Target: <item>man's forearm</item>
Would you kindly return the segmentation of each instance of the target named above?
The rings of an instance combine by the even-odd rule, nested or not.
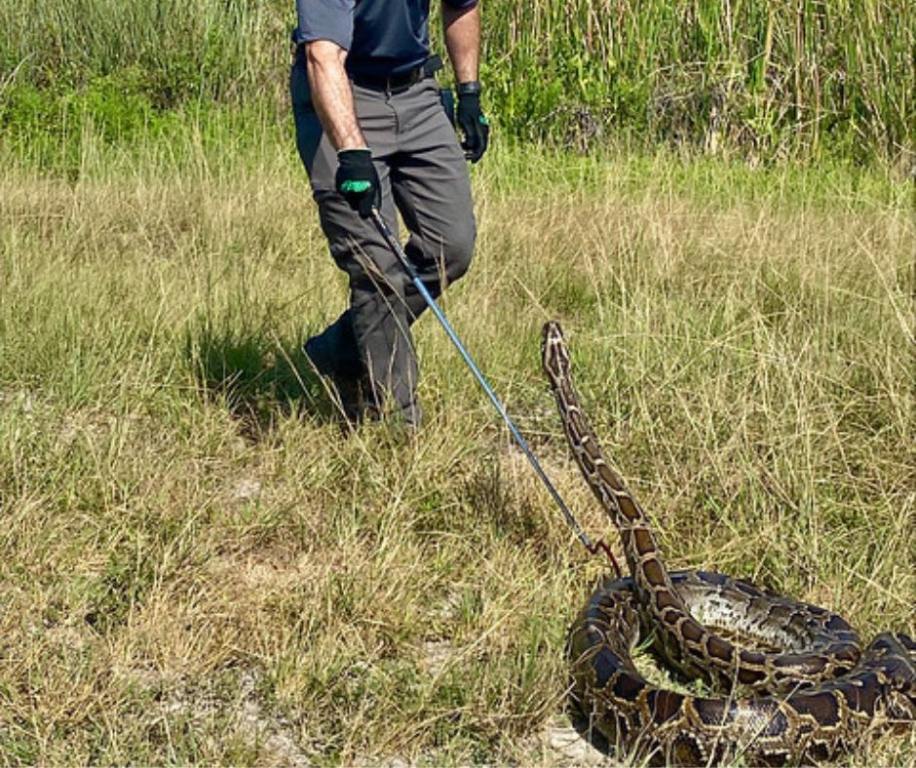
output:
[[[476,81],[479,75],[480,35],[481,26],[479,5],[468,9],[455,9],[447,5],[443,5],[443,15],[446,46],[458,84]]]
[[[323,127],[335,148],[339,150],[365,148],[367,144],[359,127],[354,106],[351,87],[344,66],[346,51],[336,44],[325,40],[318,40],[306,44],[308,71],[313,103]]]

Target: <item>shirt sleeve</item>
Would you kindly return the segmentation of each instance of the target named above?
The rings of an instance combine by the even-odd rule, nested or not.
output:
[[[478,4],[478,0],[442,0],[445,4],[452,8],[460,10],[473,8]]]
[[[311,42],[317,40],[328,40],[335,43],[345,50],[349,50],[352,42],[354,9],[356,0],[296,0],[298,27],[295,37],[297,42]]]

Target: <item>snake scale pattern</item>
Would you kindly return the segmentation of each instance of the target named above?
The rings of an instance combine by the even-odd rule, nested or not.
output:
[[[542,362],[557,402],[566,438],[588,485],[619,530],[630,577],[604,581],[589,599],[571,628],[569,644],[574,702],[588,722],[608,743],[632,758],[658,764],[707,765],[738,759],[749,765],[808,764],[833,758],[857,747],[873,735],[889,729],[906,730],[916,721],[916,642],[902,634],[882,633],[862,652],[856,633],[843,618],[822,608],[786,598],[727,575],[701,571],[668,572],[646,514],[606,459],[581,408],[571,379],[569,354],[560,325],[552,321],[543,328]],[[653,685],[639,673],[630,655],[636,643],[650,639],[655,653],[686,678],[703,678],[723,695],[707,697],[684,694]],[[739,638],[753,647],[738,645]]]

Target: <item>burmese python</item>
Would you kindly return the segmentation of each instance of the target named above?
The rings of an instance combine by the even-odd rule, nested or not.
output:
[[[788,599],[732,577],[710,572],[667,572],[647,516],[614,469],[607,463],[594,432],[582,412],[570,376],[570,361],[560,325],[548,322],[543,329],[543,366],[555,394],[567,440],[588,484],[620,532],[630,577],[604,581],[589,599],[571,629],[569,644],[573,683],[572,698],[593,729],[635,758],[674,764],[707,765],[739,757],[751,765],[825,760],[860,744],[865,737],[884,727],[911,725],[916,717],[916,642],[904,635],[881,633],[862,653],[856,632],[841,617],[822,608]],[[655,652],[688,678],[701,678],[732,692],[718,697],[691,696],[654,686],[639,675],[630,652],[640,637],[651,637]],[[727,637],[750,638],[756,648],[741,647]],[[752,692],[742,698],[735,694],[736,684]]]

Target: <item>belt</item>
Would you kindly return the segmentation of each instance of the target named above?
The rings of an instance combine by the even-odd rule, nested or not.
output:
[[[430,77],[443,68],[443,63],[441,57],[437,55],[433,55],[420,65],[405,72],[391,75],[351,74],[350,79],[355,85],[373,90],[383,91],[389,93],[396,93],[404,91],[423,79]]]
[[[418,82],[433,75],[444,67],[443,61],[439,55],[432,55],[421,64],[407,71],[393,75],[349,74],[353,83],[361,87],[391,93],[398,93],[406,90]],[[296,64],[305,64],[305,45],[296,40],[296,33],[294,29],[293,34],[293,53]]]

